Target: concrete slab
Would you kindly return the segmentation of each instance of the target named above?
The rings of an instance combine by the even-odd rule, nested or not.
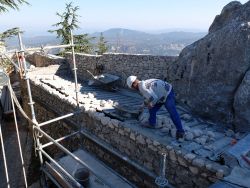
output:
[[[224,178],[224,180],[225,180],[232,183],[237,184],[240,186],[250,188],[250,170],[245,169],[238,167],[234,167],[230,175]]]
[[[241,167],[247,168],[250,169],[250,164],[248,163],[244,160],[243,161],[242,155],[247,155],[245,154],[249,153],[250,149],[250,134],[247,135],[247,136],[242,139],[232,147],[228,150],[228,153],[237,158],[238,161]]]
[[[211,144],[207,146],[213,151],[213,155],[208,158],[212,160],[215,161],[232,146],[230,145],[232,138],[228,137],[223,137],[220,139],[214,140],[216,141]]]
[[[215,153],[223,152],[222,151],[226,146],[230,145],[232,138],[228,137],[223,137],[220,139],[215,140],[215,142],[209,145]]]
[[[135,187],[131,184],[130,184],[122,178],[116,174],[103,164],[88,153],[85,151],[80,149],[74,152],[74,154],[80,159],[88,164],[90,168],[94,171],[97,176],[100,177],[108,183],[108,185],[103,184],[95,175],[91,174],[90,177],[90,184],[89,188],[97,188],[112,187],[117,188],[115,187],[124,188],[130,188]],[[77,170],[75,169],[81,168],[81,165],[79,164],[69,156],[65,156],[58,161],[71,175]]]
[[[218,182],[217,182],[209,187],[210,188],[240,188],[240,186],[233,185],[229,183],[220,181]]]

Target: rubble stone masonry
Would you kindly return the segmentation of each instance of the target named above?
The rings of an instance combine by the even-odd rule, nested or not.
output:
[[[92,147],[91,142],[86,139],[78,137],[71,139],[67,142],[62,143],[71,150],[82,147],[95,155],[107,164],[118,171],[128,179],[140,187],[155,187],[153,178],[159,175],[160,169],[161,153],[167,153],[167,165],[166,174],[168,179],[171,184],[177,187],[207,187],[211,184],[229,173],[226,167],[217,163],[211,162],[192,153],[187,152],[181,148],[168,143],[157,140],[145,134],[137,128],[131,125],[127,122],[122,122],[118,120],[107,117],[101,112],[97,112],[94,108],[86,108],[83,104],[79,107],[83,110],[78,117],[72,117],[65,121],[60,121],[48,126],[49,128],[44,127],[53,138],[57,138],[69,134],[71,128],[78,130],[80,127],[101,142],[110,148],[115,150],[125,158],[129,159],[142,168],[151,173],[151,179],[138,173],[138,169],[134,171],[130,166],[125,167],[113,157],[107,156],[107,153],[97,147]],[[31,84],[34,101],[36,102],[35,107],[38,122],[48,120],[73,111],[76,107],[75,100],[63,95],[59,92],[49,87],[38,80],[32,80]],[[23,99],[24,109],[28,110],[27,95]],[[53,148],[48,151],[56,157],[58,150]]]
[[[87,73],[87,69],[95,75],[102,73],[108,73],[116,75],[120,77],[123,85],[125,85],[125,81],[128,76],[132,75],[136,75],[140,79],[156,78],[161,79],[166,79],[167,69],[169,65],[175,61],[178,57],[170,56],[155,56],[149,55],[127,54],[116,54],[106,53],[108,54],[98,55],[76,54],[76,62],[78,70],[77,71],[79,78],[86,79],[90,78],[90,74]],[[73,68],[72,58],[72,54],[67,54],[66,57],[70,63],[71,68]]]

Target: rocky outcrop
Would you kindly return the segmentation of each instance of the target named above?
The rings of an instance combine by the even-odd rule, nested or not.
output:
[[[214,21],[210,27],[209,30],[210,33],[220,29],[227,25],[228,24],[230,24],[235,21],[237,22],[240,21],[245,21],[243,20],[238,20],[243,18],[238,16],[239,12],[238,12],[241,8],[242,7],[241,3],[237,1],[233,1],[224,7],[220,15],[217,15],[214,20]]]
[[[234,1],[225,6],[220,15],[216,17],[209,30],[209,33],[202,39],[186,47],[181,53],[177,62],[168,68],[168,78],[173,84],[179,99],[190,107],[193,112],[219,122],[232,125],[234,121],[237,125],[246,124],[250,128],[250,114],[246,105],[249,104],[249,84],[248,77],[246,73],[250,66],[250,1],[243,5]],[[240,100],[246,100],[243,102]]]
[[[237,129],[241,131],[248,130],[249,130],[250,120],[250,69],[246,74],[236,93],[234,102],[235,118],[235,124],[238,124]]]

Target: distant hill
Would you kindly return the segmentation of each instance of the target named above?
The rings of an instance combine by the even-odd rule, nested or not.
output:
[[[117,28],[111,29],[103,32],[103,36],[104,36],[110,48],[110,51],[115,52],[136,53],[143,54],[166,55],[178,55],[183,48],[206,35],[205,32],[196,33],[190,32],[172,32],[157,34],[151,34],[143,32],[132,30]],[[91,36],[99,37],[101,33],[95,33]]]
[[[59,39],[54,36],[37,36],[33,37],[23,36],[22,38],[23,44],[27,47],[36,47],[41,46],[58,44],[60,43],[60,39]],[[8,50],[9,49],[17,48],[19,44],[18,39],[17,37],[14,37],[10,39],[9,38],[6,42]]]
[[[165,55],[174,55],[174,56],[178,55],[183,48],[206,35],[206,33],[180,32],[172,32],[157,34],[152,34],[140,31],[119,28],[110,29],[102,32],[109,47],[109,52],[125,53],[142,54]],[[27,37],[23,37],[23,42],[26,47],[46,45],[50,45],[59,44],[61,40],[53,36],[43,36],[31,37],[25,36]],[[17,37],[6,41],[8,49],[18,48],[18,42]],[[100,31],[89,35],[97,38],[92,42],[96,43],[100,35]]]

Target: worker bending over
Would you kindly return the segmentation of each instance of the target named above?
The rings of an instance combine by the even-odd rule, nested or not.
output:
[[[178,113],[176,109],[174,91],[173,93],[172,85],[168,83],[158,79],[138,80],[136,76],[129,76],[127,79],[127,84],[129,88],[138,90],[145,100],[144,99],[144,104],[148,107],[150,116],[149,117],[149,121],[143,124],[142,125],[142,126],[150,128],[155,128],[156,124],[156,114],[157,112],[161,107],[163,104],[165,107],[168,111],[173,122],[176,127],[177,131],[176,132],[176,138],[177,140],[184,137],[184,130]]]

